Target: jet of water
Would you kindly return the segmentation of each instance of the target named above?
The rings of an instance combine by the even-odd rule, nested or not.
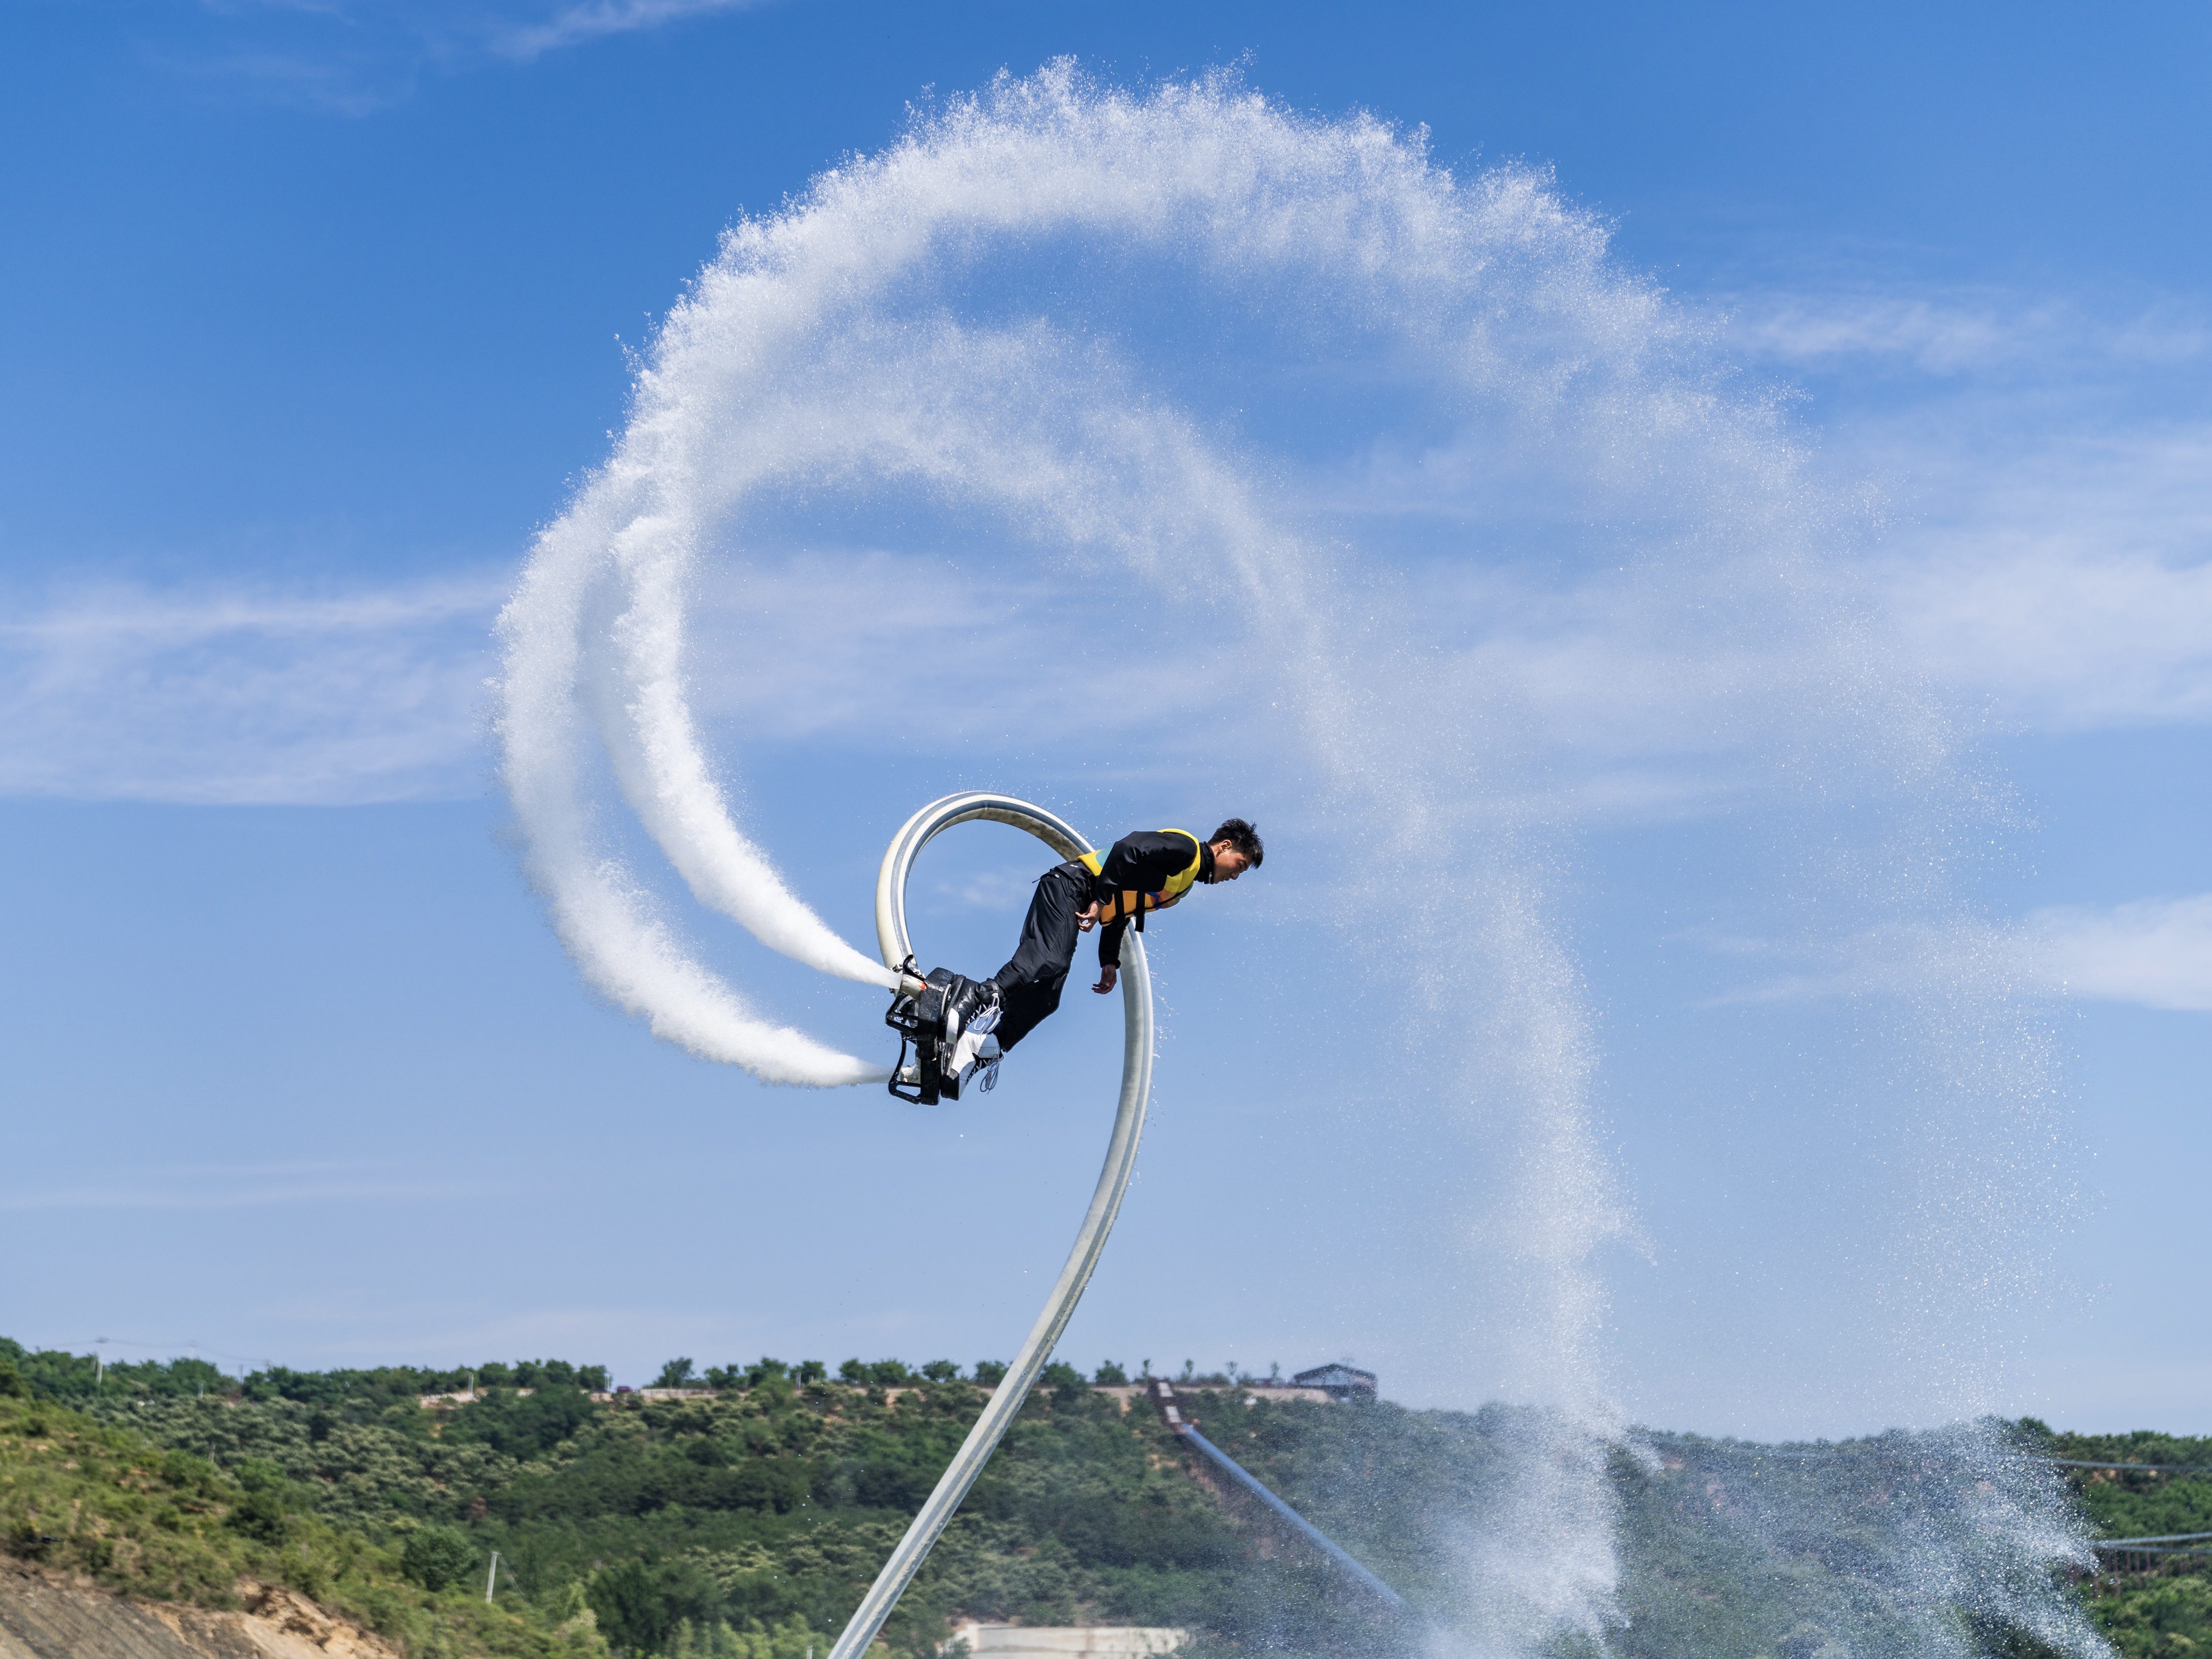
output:
[[[1948,736],[1826,565],[1839,522],[1768,398],[1729,384],[1704,325],[1608,258],[1604,228],[1526,167],[1456,176],[1386,122],[1300,117],[1220,75],[1133,93],[1094,84],[1065,63],[921,114],[900,143],[829,171],[782,211],[740,222],[666,319],[641,364],[627,428],[537,544],[505,614],[497,730],[527,870],[585,979],[668,1039],[769,1082],[821,1086],[880,1079],[884,1069],[766,1019],[682,937],[605,828],[602,776],[697,900],[796,962],[867,985],[890,979],[804,904],[743,828],[710,754],[698,688],[795,655],[758,622],[723,660],[701,660],[695,632],[701,591],[756,583],[783,549],[833,516],[882,541],[932,526],[987,571],[1052,587],[1076,619],[1034,647],[1005,703],[1053,699],[1094,635],[1182,693],[1122,722],[1202,757],[1218,780],[1294,767],[1307,830],[1347,849],[1328,911],[1349,982],[1389,987],[1407,1087],[1441,1091],[1505,1183],[1480,1239],[1514,1389],[1551,1407],[1519,1480],[1468,1550],[1489,1651],[1531,1652],[1564,1631],[1599,1641],[1620,1622],[1613,1460],[1626,1432],[1608,1393],[1600,1252],[1630,1230],[1589,1101],[1595,1049],[1581,978],[1557,919],[1560,826],[1603,799],[1655,790],[1623,757],[1666,750],[1698,796],[1917,802],[1941,817]],[[792,615],[803,655],[835,660],[869,599],[827,592]],[[1869,904],[1909,909],[1932,891],[1929,859],[1897,858]],[[1201,671],[1228,738],[1193,734]]]

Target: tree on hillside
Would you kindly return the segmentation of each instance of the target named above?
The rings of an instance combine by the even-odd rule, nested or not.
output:
[[[432,1592],[441,1590],[471,1573],[477,1563],[477,1552],[466,1534],[453,1526],[434,1525],[417,1528],[409,1534],[402,1553],[402,1570]]]

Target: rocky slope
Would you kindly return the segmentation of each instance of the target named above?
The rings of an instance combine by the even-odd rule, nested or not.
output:
[[[118,1595],[100,1588],[89,1578],[20,1563],[0,1564],[0,1659],[399,1659],[398,1650],[292,1591],[244,1578],[236,1584],[240,1609],[221,1611]]]

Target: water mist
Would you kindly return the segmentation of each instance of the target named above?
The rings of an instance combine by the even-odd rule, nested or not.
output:
[[[1577,824],[1610,803],[1671,791],[1681,812],[1754,796],[1784,817],[1845,788],[1886,807],[1889,847],[1849,878],[1868,916],[1940,911],[1922,856],[1958,794],[1943,721],[1881,649],[1832,567],[1850,515],[1819,489],[1771,400],[1729,378],[1706,326],[1608,258],[1606,232],[1538,173],[1510,167],[1455,177],[1413,136],[1372,118],[1302,118],[1224,77],[1124,93],[1060,65],[923,113],[897,144],[826,173],[782,212],[740,222],[666,319],[641,362],[627,428],[538,544],[507,612],[498,732],[528,872],[584,977],[665,1038],[773,1084],[823,1086],[880,1080],[885,1066],[762,1017],[670,918],[602,810],[615,795],[700,904],[821,973],[880,987],[889,976],[820,921],[745,831],[694,701],[702,679],[782,661],[742,596],[825,523],[873,544],[935,536],[979,592],[1017,583],[1073,619],[1066,635],[1004,635],[1028,697],[1052,705],[1072,678],[1146,671],[1203,685],[1229,738],[1194,734],[1182,707],[1131,702],[1111,750],[1245,781],[1285,768],[1303,780],[1297,834],[1358,854],[1323,913],[1347,972],[1395,1010],[1405,1091],[1469,1127],[1488,1299],[1445,1314],[1503,1334],[1509,1394],[1537,1405],[1499,1432],[1513,1474],[1464,1518],[1465,1622],[1438,1639],[1451,1651],[1505,1655],[1623,1638],[1621,1462],[1657,1468],[1613,1405],[1601,1257],[1633,1229],[1592,1121],[1598,1042],[1558,901]],[[739,659],[700,662],[693,631],[703,593],[739,593]],[[2043,1519],[1999,1530],[2015,1578],[2079,1547]],[[2002,1615],[2089,1651],[2086,1633],[2016,1606]],[[828,590],[805,617],[811,639],[835,638],[840,600]],[[981,696],[1006,690],[1005,663],[973,671]],[[889,699],[853,669],[830,691]],[[881,1030],[843,1030],[835,1044],[884,1046]]]

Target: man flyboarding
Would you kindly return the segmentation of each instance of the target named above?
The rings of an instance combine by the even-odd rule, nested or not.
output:
[[[896,1069],[891,1092],[919,1102],[957,1097],[971,1079],[985,1091],[994,1086],[1000,1058],[1058,1007],[1080,934],[1098,927],[1101,976],[1092,991],[1103,995],[1116,988],[1123,937],[1133,921],[1141,933],[1147,915],[1175,906],[1194,885],[1233,881],[1263,861],[1263,845],[1251,823],[1232,817],[1204,842],[1180,829],[1132,833],[1109,848],[1056,866],[1040,878],[1013,956],[991,979],[975,982],[941,969],[928,974],[921,995],[897,994],[886,1022],[915,1042],[916,1060]]]

